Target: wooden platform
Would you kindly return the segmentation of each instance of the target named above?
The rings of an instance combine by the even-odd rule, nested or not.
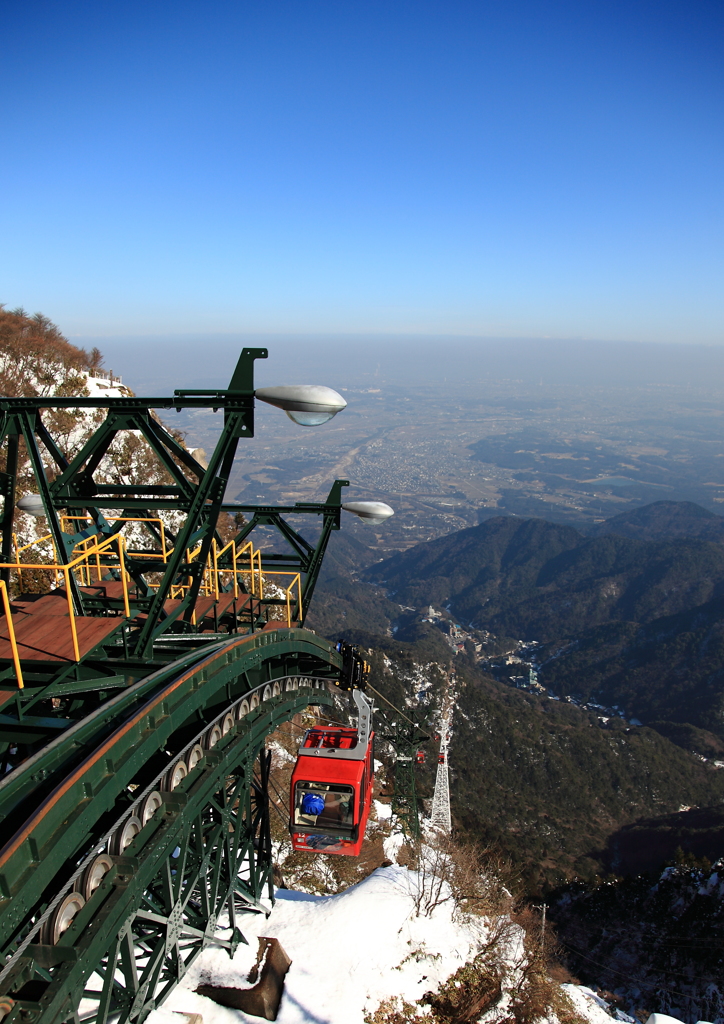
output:
[[[241,594],[235,597],[233,591],[229,592],[224,592],[220,593],[218,601],[216,603],[214,611],[218,618],[230,611],[235,603],[239,609],[243,606],[245,600],[249,595]]]
[[[66,591],[60,589],[44,595],[27,595],[11,602],[13,621],[19,657],[24,661],[75,662]],[[200,595],[195,604],[196,624],[201,632],[210,627],[216,630],[221,617],[230,617],[236,622],[256,622],[261,612],[261,601],[251,595],[242,593],[234,597],[233,592],[221,592],[218,600],[213,596]],[[89,615],[75,617],[79,653],[82,660],[111,635],[127,620],[121,615]],[[79,588],[83,594],[101,601],[116,602],[123,599],[123,584],[119,581],[101,581],[101,583]],[[6,621],[3,616],[0,620],[0,661],[10,661],[12,656]],[[164,601],[164,613],[172,616],[182,606],[182,598]],[[148,615],[142,612],[133,621],[138,625],[146,621]],[[269,628],[282,624],[274,622]]]
[[[14,615],[13,620],[19,657],[23,660],[49,662],[75,662],[71,629],[66,605],[66,618],[59,614],[33,613],[22,618]],[[84,658],[95,648],[120,628],[126,620],[121,617],[102,617],[78,616],[75,620],[80,658]],[[4,616],[0,620],[0,661],[12,661],[12,650],[8,636],[7,621]]]
[[[261,603],[260,599],[248,594],[239,594],[236,600],[236,614],[240,617],[242,621],[252,621],[260,616],[261,610]]]
[[[50,593],[33,598],[22,598],[11,602],[11,609],[13,613],[13,620],[15,623],[18,613],[25,615],[34,615],[38,614],[68,616],[68,604],[65,591],[56,590]]]
[[[91,597],[106,600],[122,601],[124,596],[124,587],[122,581],[110,580],[102,580],[101,582],[87,586],[82,586],[79,588],[82,593]],[[129,583],[128,588],[130,598],[132,590],[135,592],[135,585]]]
[[[248,621],[259,616],[261,611],[261,603],[259,599],[244,593],[240,593],[235,597],[233,591],[228,592],[221,592],[218,599],[205,611],[200,602],[197,602],[197,623],[209,618],[214,618],[216,624],[222,617],[231,615],[244,621]]]

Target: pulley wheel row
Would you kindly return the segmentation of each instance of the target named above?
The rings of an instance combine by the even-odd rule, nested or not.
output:
[[[231,705],[200,733],[152,786],[158,783],[160,788],[152,788],[132,806],[112,832],[107,843],[107,852],[98,853],[75,879],[78,884],[64,897],[42,924],[39,941],[46,945],[54,945],[58,943],[77,915],[99,886],[114,864],[112,857],[122,855],[149,821],[163,805],[162,793],[174,791],[188,775],[201,764],[207,752],[211,750],[241,722],[262,703],[286,692],[292,692],[302,687],[327,688],[327,680],[308,677],[288,677],[262,685]]]

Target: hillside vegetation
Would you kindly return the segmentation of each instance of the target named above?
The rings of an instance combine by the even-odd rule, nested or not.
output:
[[[362,546],[335,535],[309,623],[330,637],[344,635],[383,651],[393,666],[378,678],[378,687],[394,686],[397,701],[413,699],[423,677],[431,680],[424,700],[440,701],[437,674],[453,664],[458,681],[451,755],[453,817],[458,828],[505,851],[523,875],[528,891],[539,892],[563,877],[595,878],[613,870],[657,869],[677,845],[714,858],[720,854],[719,831],[693,833],[682,825],[692,805],[716,821],[724,796],[724,728],[724,545],[712,539],[724,520],[688,503],[660,502],[613,519],[592,539],[566,525],[500,516],[373,564]],[[537,695],[494,680],[477,660],[488,650],[512,650],[516,640],[539,640],[534,654],[543,691]],[[425,619],[429,605],[449,609],[454,619],[483,640],[483,654],[475,656],[470,646],[454,655],[445,632]],[[618,707],[650,728],[630,726],[625,719],[551,699],[545,692]],[[640,859],[620,856],[637,821],[660,822],[640,832]],[[421,780],[422,797],[432,796],[435,759],[433,742]]]
[[[566,963],[582,981],[616,992],[620,1003],[628,1009],[639,1008],[638,1018],[643,1021],[647,1012],[655,1010],[685,1021],[721,1021],[724,1011],[724,993],[722,987],[724,921],[724,860],[712,865],[678,853],[675,862],[660,873],[621,879],[594,887],[578,884],[563,889],[551,906]]]
[[[612,533],[589,539],[570,527],[539,520],[497,517],[479,526],[418,546],[367,569],[366,578],[384,585],[388,597],[406,606],[447,605],[460,622],[504,636],[542,642],[540,681],[553,691],[624,706],[629,714],[673,737],[671,723],[686,724],[724,738],[724,543],[687,535],[677,539],[641,540]],[[669,508],[679,503],[659,503],[650,507],[648,527],[645,509],[637,510],[638,530],[662,533],[668,505],[675,529],[681,529],[681,515]],[[687,511],[688,522],[719,520],[707,514],[700,518]]]
[[[96,348],[89,352],[70,343],[55,324],[42,314],[29,315],[21,309],[9,311],[0,306],[0,393],[8,396],[99,397],[127,397],[133,393],[103,370],[103,357]],[[171,477],[138,431],[123,431],[115,437],[95,472],[96,479],[115,484],[148,483],[171,483]],[[43,409],[42,418],[68,462],[75,456],[104,419],[106,410],[100,409]],[[45,563],[53,558],[50,541],[41,539],[47,534],[47,522],[16,510],[13,528],[18,548],[34,545],[23,559]],[[36,476],[21,437],[19,452],[16,499],[38,490]],[[23,589],[47,589],[50,577],[41,572],[25,571],[23,575]],[[44,473],[49,481],[60,471],[51,455],[41,445]],[[179,519],[175,513],[161,513],[171,530]],[[6,452],[0,450],[0,473],[6,470]],[[141,530],[135,540],[142,542]],[[182,444],[182,434],[176,437]]]
[[[501,852],[513,865],[527,891],[536,894],[573,877],[593,879],[614,869],[611,838],[639,819],[654,819],[678,811],[682,805],[711,804],[724,800],[724,774],[650,729],[629,727],[619,718],[605,724],[594,714],[567,703],[515,689],[492,680],[467,658],[457,658],[454,667],[455,709],[450,757],[452,813],[456,829]],[[417,646],[380,639],[372,660],[372,685],[396,704],[415,708],[420,722],[433,722],[425,766],[418,771],[418,795],[424,800],[432,797],[437,760],[434,732],[451,668],[443,662],[417,660]],[[669,851],[665,850],[652,866],[658,867]]]
[[[368,570],[366,577],[383,584],[399,603],[448,605],[461,621],[510,636],[548,641],[612,621],[648,622],[695,608],[717,596],[724,589],[724,546],[716,542],[687,538],[674,541],[641,541],[612,534],[588,539],[571,527],[540,520],[498,516],[478,526],[458,532],[398,554]]]

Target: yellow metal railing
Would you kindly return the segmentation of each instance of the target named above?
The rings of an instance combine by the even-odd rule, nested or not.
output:
[[[92,576],[95,571],[98,576],[98,582],[102,582],[102,574],[110,568],[118,568],[123,588],[124,611],[127,618],[130,617],[130,604],[128,590],[128,575],[125,568],[124,538],[120,535],[115,535],[104,540],[85,547],[78,556],[66,563],[30,563],[17,561],[8,563],[0,563],[0,568],[12,569],[19,573],[23,570],[51,570],[63,577],[67,599],[74,658],[76,662],[80,662],[80,655],[70,581],[72,573],[77,572],[80,585],[92,586]],[[118,556],[118,565],[101,561],[101,554],[108,553],[115,544],[117,548]],[[97,541],[94,536],[81,543]]]
[[[13,548],[15,549],[16,559],[19,564],[20,554],[35,546],[53,539],[51,534],[45,535],[25,545],[19,547],[17,534],[12,533],[13,543]],[[18,586],[22,592],[22,565],[19,565],[17,570]],[[59,581],[59,576],[56,570],[54,583],[57,585]],[[44,567],[49,570],[54,568],[54,564],[49,564]],[[24,568],[31,568],[28,564]]]
[[[209,592],[213,592],[218,600],[220,591],[219,584],[224,575],[231,573],[234,590],[234,596],[238,598],[239,588],[239,577],[248,574],[249,580],[249,591],[252,596],[263,598],[262,558],[260,549],[255,549],[250,540],[238,548],[234,540],[227,543],[224,547],[219,549],[214,539],[212,550],[212,567],[210,567],[210,578],[208,582]],[[231,548],[232,566],[219,567],[219,560]],[[248,560],[248,568],[241,564],[245,555]]]
[[[7,587],[4,580],[0,580],[0,591],[8,628],[8,635],[15,669],[18,688],[23,689],[24,685],[21,665],[15,635],[13,620],[8,596]]]
[[[218,598],[225,581],[233,584],[234,596],[238,598],[241,580],[252,596],[263,598],[262,552],[255,548],[250,540],[239,546],[234,539],[221,548],[214,538],[208,564],[205,568],[199,593]],[[105,518],[109,522],[136,523],[153,523],[158,525],[160,537],[160,551],[142,552],[133,550],[132,558],[160,558],[165,563],[175,549],[168,546],[164,521],[159,518],[109,516]],[[170,588],[169,595],[171,599],[182,598],[192,586],[192,580],[189,576],[186,582],[175,584]],[[79,515],[62,515],[61,526],[68,533],[67,526],[72,522],[92,523],[91,517]],[[186,552],[186,564],[195,561],[201,552],[201,544]],[[94,541],[94,536],[79,541],[76,547],[85,552]],[[220,566],[221,558],[231,551],[231,565]],[[41,539],[51,539],[51,534]],[[88,569],[87,565],[84,570],[87,576]],[[26,545],[23,551],[32,545]]]
[[[288,587],[282,586],[286,607],[287,625],[292,622],[292,603],[296,586],[296,608],[301,609],[301,578],[299,573],[263,570],[261,550],[256,548],[250,540],[238,545],[235,539],[221,547],[214,538],[209,558],[203,572],[200,593],[219,599],[223,588],[233,587],[234,597],[238,598],[242,585],[245,592],[260,600],[264,597],[265,578],[278,576],[293,577]],[[40,569],[54,572],[56,587],[63,578],[68,591],[69,585],[69,573],[74,570],[81,585],[92,586],[94,574],[100,582],[109,565],[100,558],[114,544],[118,545],[118,564],[123,585],[125,612],[129,616],[128,577],[125,568],[125,559],[128,554],[125,538],[119,533],[101,541],[98,534],[79,540],[73,550],[75,556],[69,563],[61,564],[56,554],[56,561],[41,564],[21,561],[20,556],[31,547],[52,540],[52,535],[48,534],[22,547],[17,547],[17,539],[14,534],[16,562],[4,564],[17,572],[18,584],[22,592],[22,574],[23,570]],[[160,550],[131,553],[133,558],[161,559],[165,564],[175,549],[168,546],[164,522],[159,518],[115,516],[106,518],[108,522],[136,523],[153,523],[159,527]],[[90,517],[83,515],[61,515],[62,530],[67,533],[76,528],[70,524],[81,523],[92,524]],[[192,586],[193,580],[190,575],[185,581],[172,585],[168,593],[171,599],[183,598]],[[199,544],[193,549],[186,550],[186,564],[194,562],[200,555],[203,546]],[[71,603],[69,597],[69,611],[71,618],[75,653],[78,649]],[[225,555],[227,564],[222,564]]]
[[[265,577],[268,578],[278,576],[293,577],[288,587],[281,587],[285,595],[287,626],[291,628],[292,616],[292,607],[293,591],[296,586],[297,591],[296,602],[296,621],[300,617],[302,606],[301,574],[288,571],[265,571]]]
[[[234,596],[238,597],[240,579],[252,595],[259,598],[263,597],[262,555],[260,550],[255,548],[250,540],[239,546],[234,539],[221,548],[214,538],[209,562],[204,571],[200,592],[208,596],[219,598],[224,579],[230,581],[234,589]],[[160,537],[160,551],[142,552],[134,550],[131,557],[156,559],[160,557],[166,563],[174,548],[168,547],[164,521],[159,518],[109,516],[105,518],[109,522],[138,523],[153,523],[158,525]],[[193,582],[189,576],[186,582],[173,585],[168,593],[171,599],[182,598]],[[76,515],[61,515],[61,528],[68,533],[66,526],[72,522],[82,522],[91,525],[93,521],[88,516]],[[198,559],[201,549],[200,543],[195,549],[186,551],[186,562],[190,563]],[[84,551],[96,540],[94,536],[79,541],[76,547]],[[223,555],[231,551],[231,566],[221,566],[220,562]],[[32,543],[52,539],[50,534]],[[20,549],[27,550],[32,544]]]
[[[238,547],[233,539],[220,549],[214,538],[209,560],[205,568],[199,593],[214,597],[218,600],[225,580],[233,585],[235,599],[239,594],[240,579],[248,589],[252,596],[263,597],[262,553],[249,541]],[[192,585],[190,576],[187,582],[175,585],[171,588],[170,597],[175,598],[182,597]],[[186,563],[194,561],[200,553],[201,544],[192,551],[186,551]],[[220,565],[221,557],[231,551],[231,565]]]
[[[160,556],[164,562],[167,561],[168,554],[164,520],[158,518],[136,517],[116,517],[108,516],[104,518],[109,522],[138,523],[144,524],[153,523],[159,526],[161,549]],[[93,521],[89,516],[69,515],[60,515],[61,527],[66,533],[66,523],[74,520],[84,522],[91,526]],[[145,552],[133,550],[133,558],[150,558],[157,559],[160,554],[156,551]]]

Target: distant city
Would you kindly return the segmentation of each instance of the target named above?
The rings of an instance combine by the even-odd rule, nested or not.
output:
[[[534,516],[570,524],[585,531],[604,519],[658,499],[693,501],[717,513],[724,507],[724,419],[719,386],[661,385],[610,386],[534,385],[512,380],[406,387],[381,380],[374,387],[342,389],[350,406],[327,427],[302,432],[277,415],[259,415],[256,441],[242,447],[227,495],[243,503],[309,501],[323,496],[336,476],[351,480],[350,496],[384,500],[393,506],[397,515],[380,529],[348,524],[366,543],[378,547],[381,555],[472,525],[492,515]],[[193,446],[213,447],[221,419],[206,411],[175,418]]]

